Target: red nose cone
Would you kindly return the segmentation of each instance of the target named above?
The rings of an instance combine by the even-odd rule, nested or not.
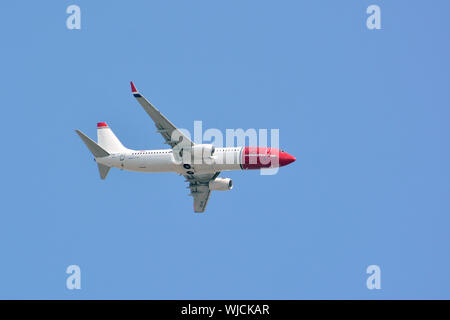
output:
[[[280,166],[284,166],[289,164],[297,160],[296,159],[294,156],[293,156],[287,153],[281,153],[279,158],[280,164]]]

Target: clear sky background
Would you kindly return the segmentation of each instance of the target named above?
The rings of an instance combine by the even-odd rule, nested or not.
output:
[[[449,150],[450,64],[448,1],[364,1],[74,1],[1,1],[0,6],[0,28],[2,172],[0,216],[0,298],[116,299],[338,299],[450,298],[450,154]],[[261,176],[258,171],[222,173],[235,181],[232,192],[213,192],[206,214],[194,214],[184,178],[173,174],[142,174],[112,169],[106,180],[101,182],[93,158],[73,130],[78,128],[96,140],[96,123],[105,120],[128,148],[165,148],[150,119],[130,93],[129,80],[177,126],[192,130],[194,120],[202,120],[205,128],[280,128],[280,146],[298,159],[274,176]],[[81,266],[82,290],[66,290],[66,267],[73,264]],[[382,30],[366,29],[366,8],[373,3],[381,6]],[[72,4],[81,6],[82,30],[66,29],[66,8]],[[381,266],[381,291],[366,289],[366,267],[373,264]]]

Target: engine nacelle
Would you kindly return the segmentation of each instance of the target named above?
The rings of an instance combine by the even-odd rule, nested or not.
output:
[[[194,164],[212,164],[212,158],[214,154],[215,150],[215,147],[211,144],[197,144],[192,147],[190,151],[191,151],[191,155]]]
[[[216,179],[209,182],[209,186],[210,190],[223,191],[231,190],[233,187],[232,180],[229,178],[216,178]]]

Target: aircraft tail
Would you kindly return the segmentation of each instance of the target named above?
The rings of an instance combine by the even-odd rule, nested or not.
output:
[[[97,163],[100,176],[103,181],[106,177],[110,169],[111,168],[107,166],[99,163]]]
[[[75,130],[85,144],[91,152],[95,158],[108,156],[109,154],[106,150],[101,147],[95,142],[79,130]]]
[[[109,156],[109,153],[95,142],[80,131],[79,130],[75,130],[85,144],[94,156],[95,158],[99,158]],[[111,168],[107,166],[99,163],[97,163],[101,179],[105,179],[110,169]]]
[[[104,149],[109,153],[118,153],[123,152],[127,150],[109,127],[106,123],[102,122],[98,123],[97,124],[97,129],[98,145],[102,147]]]

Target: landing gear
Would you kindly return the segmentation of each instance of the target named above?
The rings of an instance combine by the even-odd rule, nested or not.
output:
[[[183,164],[183,167],[186,169],[191,169],[191,166],[188,164]]]

